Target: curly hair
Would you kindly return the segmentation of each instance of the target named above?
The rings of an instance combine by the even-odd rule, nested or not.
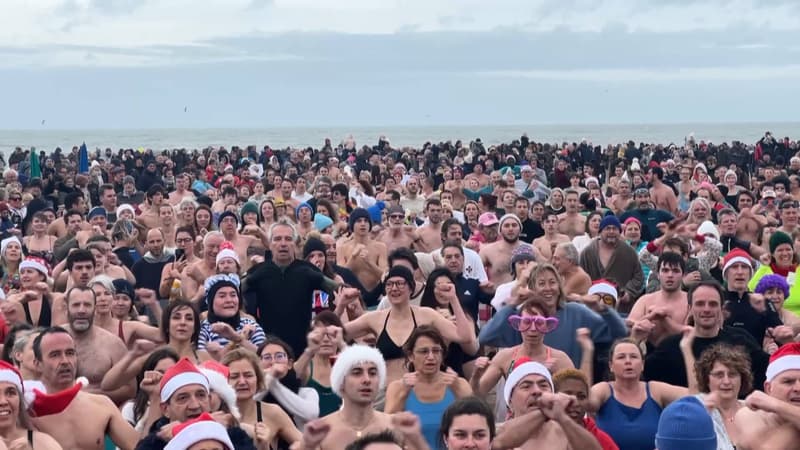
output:
[[[579,370],[572,368],[567,369],[563,369],[553,374],[553,382],[555,386],[556,392],[560,392],[560,385],[564,382],[570,380],[574,380],[583,383],[588,391],[590,388],[588,380],[585,374]]]
[[[763,294],[768,290],[774,288],[781,289],[786,299],[789,295],[789,287],[785,277],[775,274],[769,274],[762,277],[755,288],[754,293]]]
[[[702,353],[695,363],[695,368],[698,385],[700,392],[709,393],[709,379],[711,371],[713,370],[714,364],[718,362],[739,373],[741,379],[741,383],[739,395],[746,394],[752,390],[753,386],[753,377],[750,358],[741,348],[724,344],[714,344],[702,352]]]

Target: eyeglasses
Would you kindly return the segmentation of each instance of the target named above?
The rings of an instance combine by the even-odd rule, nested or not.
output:
[[[521,332],[527,331],[533,327],[541,333],[548,333],[554,331],[558,326],[559,320],[554,317],[545,317],[537,315],[535,316],[525,316],[513,315],[508,318],[509,325],[514,329]]]
[[[799,202],[795,201],[785,201],[780,203],[780,209],[794,208],[798,208],[800,204]]]
[[[261,356],[262,361],[271,362],[273,361],[278,362],[286,362],[288,358],[287,354],[283,352],[277,352],[273,354],[267,353],[263,353]]]
[[[397,219],[401,220],[404,219],[405,216],[404,215],[397,214],[389,216],[392,219]]]
[[[20,201],[21,199],[21,197],[10,197],[10,200],[13,201]]]
[[[192,242],[194,240],[191,238],[180,238],[175,240],[176,244],[187,244]]]
[[[385,286],[387,289],[391,289],[396,287],[398,288],[402,288],[406,286],[407,282],[404,280],[401,280],[397,281],[387,281],[385,282]]]
[[[434,356],[440,356],[444,350],[440,347],[433,347],[431,348],[424,348],[416,349],[415,348],[414,353],[419,356],[426,356],[430,354]]]

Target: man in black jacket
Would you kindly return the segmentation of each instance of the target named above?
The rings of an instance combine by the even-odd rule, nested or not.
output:
[[[243,282],[243,290],[247,313],[256,318],[265,332],[278,336],[289,344],[296,355],[302,354],[307,344],[306,336],[311,320],[314,290],[322,290],[332,294],[338,286],[336,282],[324,276],[315,265],[295,257],[295,245],[298,235],[294,225],[284,220],[272,225],[269,235],[269,252],[271,258],[251,268]],[[358,294],[358,289],[346,288],[346,295]]]
[[[158,389],[161,409],[163,416],[154,421],[149,429],[149,434],[142,439],[137,445],[136,450],[163,450],[172,436],[172,430],[175,424],[199,417],[204,413],[210,413],[210,392],[209,381],[203,373],[198,370],[196,366],[184,357],[174,366],[168,369],[162,376],[157,372],[147,372],[142,383],[143,389]],[[228,435],[236,450],[256,450],[253,440],[245,431],[238,427],[223,423],[228,431]],[[151,413],[158,410],[155,405],[151,405]],[[153,417],[148,415],[145,420],[149,420]]]
[[[479,303],[485,304],[489,304],[492,299],[494,294],[493,290],[489,292],[485,292],[479,281],[473,278],[467,278],[463,276],[464,260],[464,255],[462,246],[460,241],[446,241],[441,250],[441,256],[447,269],[455,279],[456,291],[458,297],[465,312],[476,321],[478,317]]]
[[[692,348],[695,358],[699,358],[702,352],[713,344],[720,343],[741,347],[750,357],[755,389],[763,389],[769,357],[749,333],[738,328],[722,326],[722,309],[724,294],[721,286],[713,281],[701,281],[689,291],[688,296],[690,307],[690,315],[693,321],[696,334]],[[688,386],[684,361],[679,345],[682,335],[677,334],[664,339],[657,348],[646,357],[644,371],[645,380],[660,381],[679,386]]]

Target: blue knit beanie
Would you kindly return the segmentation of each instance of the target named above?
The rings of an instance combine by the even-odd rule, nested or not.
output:
[[[601,221],[599,230],[601,231],[605,229],[605,228],[609,226],[613,226],[620,230],[621,230],[621,224],[618,218],[614,215],[606,215]]]
[[[304,202],[298,205],[295,211],[295,216],[298,220],[301,209],[306,208],[313,214],[313,210],[311,206],[308,203]]]
[[[712,419],[701,402],[696,397],[688,396],[673,402],[662,411],[659,421],[655,441],[655,447],[660,450],[717,450],[717,439]]]
[[[316,213],[314,216],[314,226],[317,231],[323,232],[327,228],[334,224],[333,223],[332,219],[320,213]]]

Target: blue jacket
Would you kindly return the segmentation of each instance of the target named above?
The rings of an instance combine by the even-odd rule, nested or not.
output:
[[[555,330],[545,335],[544,344],[565,352],[570,358],[576,367],[580,367],[582,352],[576,338],[576,329],[584,327],[590,329],[592,340],[597,344],[610,344],[615,340],[628,335],[628,330],[623,320],[615,310],[608,308],[600,314],[579,303],[569,302],[557,310],[556,316],[559,320],[559,325]],[[500,347],[511,347],[522,343],[520,332],[513,329],[508,323],[508,319],[511,315],[518,314],[516,306],[504,306],[481,330],[479,336],[479,344]]]

